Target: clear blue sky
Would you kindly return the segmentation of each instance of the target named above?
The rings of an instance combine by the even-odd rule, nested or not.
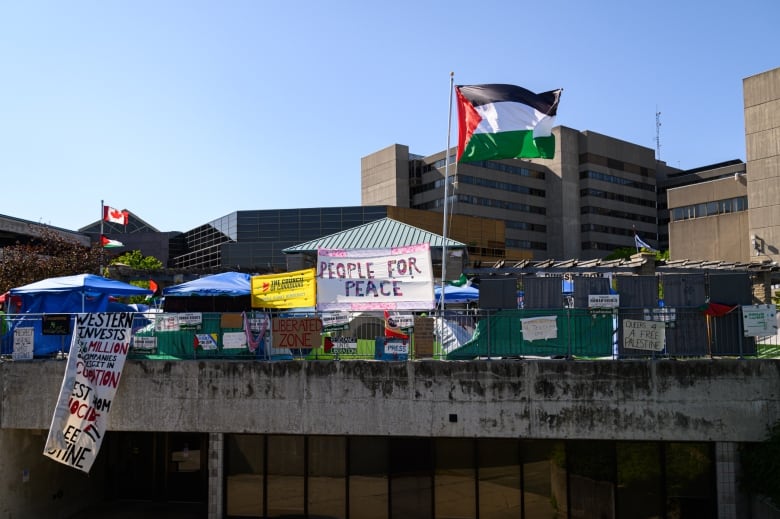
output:
[[[684,169],[745,157],[742,79],[780,66],[780,1],[747,0],[742,3],[668,0],[637,2],[618,0],[588,2],[456,1],[334,2],[271,0],[198,0],[52,1],[25,0],[0,3],[0,213],[73,230],[99,219],[100,203],[130,210],[160,230],[185,231],[237,210],[360,205],[360,158],[394,143],[406,144],[414,154],[432,154],[446,147],[450,71],[455,73],[455,84],[514,83],[535,91],[564,88],[557,124],[597,132],[652,148],[656,148],[656,111],[661,111],[661,160]],[[457,141],[455,118],[450,143]]]

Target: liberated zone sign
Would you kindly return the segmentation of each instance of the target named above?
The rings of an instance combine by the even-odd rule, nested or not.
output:
[[[424,243],[410,246],[379,249],[319,249],[317,264],[317,309],[321,311],[354,310],[394,310],[398,309],[427,310],[434,308],[434,292],[430,245]]]
[[[272,344],[274,348],[311,349],[320,346],[321,342],[322,323],[319,318],[272,318]]]
[[[76,329],[73,335],[62,385],[43,454],[63,464],[89,473],[89,471],[97,455],[105,433],[109,414],[130,345],[133,316],[133,312],[79,314],[76,318]]]

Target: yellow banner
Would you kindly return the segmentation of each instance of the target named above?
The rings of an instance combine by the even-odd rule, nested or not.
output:
[[[278,274],[251,276],[251,303],[253,308],[266,308],[283,309],[309,307],[314,307],[316,303],[316,292],[315,269],[302,270]]]

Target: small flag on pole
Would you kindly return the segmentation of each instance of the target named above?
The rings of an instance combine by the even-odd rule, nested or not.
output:
[[[465,162],[517,158],[554,158],[555,141],[551,131],[554,124],[562,89],[537,94],[518,86],[503,84],[484,84],[478,85],[456,86],[459,134],[457,162]]]
[[[652,247],[641,239],[637,234],[634,235],[635,239],[635,245],[637,250],[644,249],[654,253],[658,252],[658,250]]]
[[[124,247],[123,243],[117,240],[110,239],[103,235],[101,235],[100,242],[102,247],[107,248],[113,248]]]
[[[149,289],[153,292],[152,294],[147,296],[146,299],[149,300],[159,297],[160,293],[160,289],[158,284],[152,279],[150,279],[149,282]]]
[[[103,206],[103,219],[108,222],[115,223],[123,225],[127,225],[129,218],[129,214],[127,210],[122,211],[109,206]]]

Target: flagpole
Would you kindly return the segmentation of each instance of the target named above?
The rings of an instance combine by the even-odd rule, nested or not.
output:
[[[443,350],[444,342],[443,332],[444,326],[445,294],[446,272],[447,245],[448,235],[448,184],[450,157],[451,120],[454,77],[454,72],[450,73],[449,97],[447,135],[447,142],[445,150],[444,198],[443,215],[443,230],[441,279],[440,306],[440,339]]]
[[[100,222],[100,234],[98,240],[100,247],[100,262],[98,275],[103,276],[104,250],[102,243],[102,239],[104,231],[104,216],[105,212],[104,205],[104,200],[101,199]]]

